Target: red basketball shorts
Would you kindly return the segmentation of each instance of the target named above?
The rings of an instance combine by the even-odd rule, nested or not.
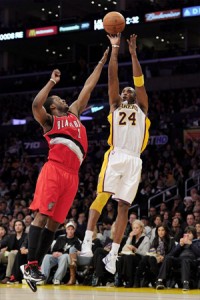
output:
[[[50,217],[57,222],[62,223],[64,222],[75,196],[77,192],[79,180],[78,173],[74,173],[74,170],[70,171],[66,171],[55,164],[51,162],[47,162],[43,167],[38,177],[33,201],[30,206],[30,210],[38,210],[42,214],[46,215]]]

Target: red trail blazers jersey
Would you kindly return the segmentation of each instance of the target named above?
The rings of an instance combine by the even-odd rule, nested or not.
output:
[[[88,144],[86,130],[85,128],[78,118],[72,113],[68,112],[69,113],[65,116],[58,117],[53,115],[53,124],[52,129],[44,134],[44,136],[48,143],[49,147],[49,151],[48,160],[55,163],[59,164],[61,168],[74,170],[76,172],[78,171],[83,160],[87,152]]]

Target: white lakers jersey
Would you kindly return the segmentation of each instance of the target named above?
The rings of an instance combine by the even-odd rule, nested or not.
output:
[[[108,144],[113,148],[117,147],[118,148],[126,150],[134,154],[139,155],[146,148],[148,141],[149,137],[149,133],[150,121],[144,113],[137,104],[128,104],[122,103],[115,111],[109,114],[108,119],[110,126],[110,135],[108,139]]]

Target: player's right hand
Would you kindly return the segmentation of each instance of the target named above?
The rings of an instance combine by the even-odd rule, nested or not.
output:
[[[116,35],[110,35],[112,34],[108,35],[107,36],[110,41],[111,45],[118,45],[119,46],[120,45],[121,33],[117,33]]]
[[[56,81],[57,84],[60,80],[61,73],[59,69],[54,69],[51,75],[51,78]]]

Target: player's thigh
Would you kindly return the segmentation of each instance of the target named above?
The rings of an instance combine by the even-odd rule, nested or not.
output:
[[[124,161],[123,168],[123,174],[120,179],[120,181],[118,184],[116,192],[116,198],[129,202],[131,204],[135,198],[137,192],[141,177],[142,166],[142,162],[140,158],[130,157],[129,157],[125,163]]]
[[[65,173],[60,179],[60,186],[58,199],[55,208],[53,215],[53,219],[59,223],[63,223],[70,209],[76,195],[78,187],[79,180],[77,174],[72,174],[68,173],[68,174]]]

